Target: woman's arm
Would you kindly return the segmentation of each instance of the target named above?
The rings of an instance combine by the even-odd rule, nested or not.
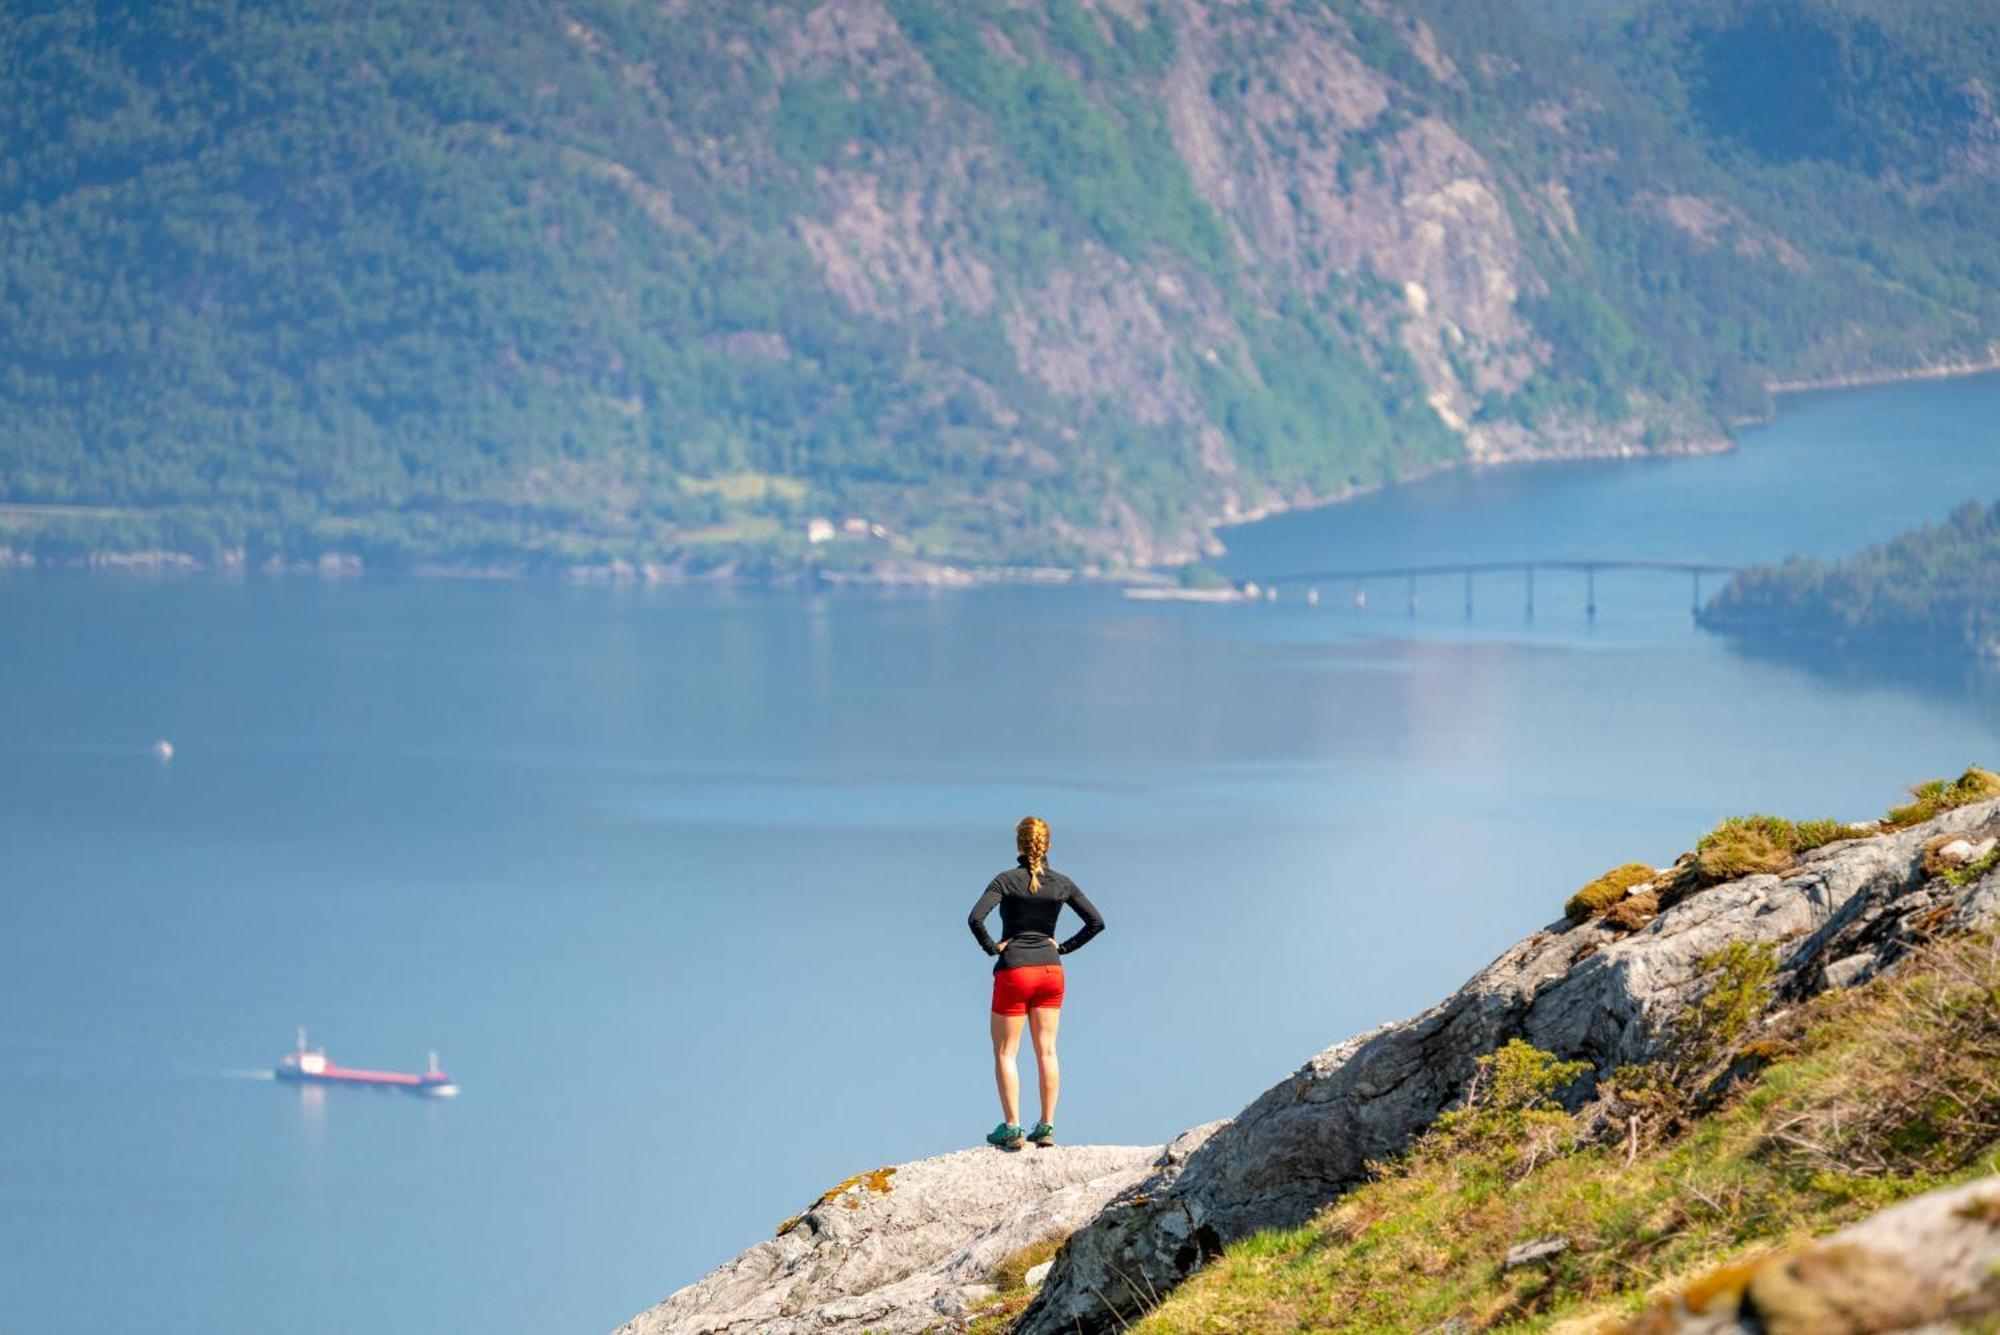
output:
[[[1058,954],[1067,954],[1079,948],[1104,930],[1105,923],[1103,918],[1080,889],[1072,883],[1070,896],[1067,901],[1084,921],[1084,927],[1058,946]]]
[[[985,889],[975,904],[968,918],[968,924],[974,937],[986,955],[993,956],[1001,953],[990,936],[985,925],[985,919],[1000,902],[1003,896],[997,879]]]

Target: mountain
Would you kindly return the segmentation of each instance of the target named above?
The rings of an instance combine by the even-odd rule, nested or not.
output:
[[[0,9],[0,547],[48,561],[153,549],[211,562],[521,569],[647,564],[658,574],[963,563],[1118,568],[1197,555],[1218,521],[1324,500],[1457,463],[1715,446],[1731,422],[1769,411],[1767,384],[1989,360],[2000,331],[2000,19],[1983,3],[1740,0],[1586,6],[1548,0],[1198,4],[1190,0],[830,0],[826,3],[379,3],[97,2]]]

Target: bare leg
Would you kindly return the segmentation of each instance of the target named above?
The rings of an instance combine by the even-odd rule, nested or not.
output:
[[[990,1016],[990,1027],[995,1059],[995,1075],[1004,1121],[1009,1125],[1019,1125],[1019,1085],[1017,1065],[1017,1052],[1026,1017],[1021,1015],[1004,1015],[993,1012]]]
[[[1041,1122],[1053,1125],[1060,1085],[1060,1075],[1056,1048],[1060,1009],[1051,1007],[1030,1009],[1028,1017],[1038,1068]]]

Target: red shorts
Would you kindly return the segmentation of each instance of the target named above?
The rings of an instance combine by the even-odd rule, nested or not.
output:
[[[1029,1009],[1059,1008],[1063,1000],[1065,983],[1063,966],[1058,964],[1024,966],[999,971],[994,974],[991,1013],[1012,1016],[1025,1014]]]

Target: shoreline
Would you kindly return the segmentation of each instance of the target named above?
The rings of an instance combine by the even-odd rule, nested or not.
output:
[[[1386,490],[1388,486],[1409,485],[1452,472],[1497,470],[1571,463],[1609,462],[1624,459],[1703,457],[1729,453],[1739,447],[1730,436],[1718,436],[1708,440],[1683,440],[1651,449],[1613,442],[1600,447],[1559,447],[1514,451],[1487,457],[1468,457],[1424,465],[1390,483],[1379,483],[1347,488],[1335,495],[1296,502],[1272,502],[1234,516],[1208,521],[1209,532],[1256,523],[1282,515],[1328,508]]]
[[[598,564],[537,568],[528,564],[418,562],[403,568],[369,569],[359,555],[330,550],[313,560],[284,561],[274,558],[251,568],[240,548],[211,559],[173,550],[101,550],[66,559],[42,559],[31,551],[0,544],[0,575],[60,573],[127,575],[347,579],[370,578],[551,582],[576,585],[717,586],[836,589],[851,588],[959,589],[1026,584],[1091,584],[1140,590],[1178,588],[1160,565],[1111,569],[1103,567],[987,566],[906,557],[871,568],[831,569],[809,566],[765,574],[745,574],[728,560],[698,572],[676,564],[618,559]],[[1330,495],[1269,501],[1200,518],[1201,546],[1225,549],[1219,532],[1289,514],[1326,508],[1447,473],[1562,463],[1717,455],[1739,449],[1736,430],[1767,424],[1782,410],[1775,405],[1771,414],[1729,422],[1730,433],[1647,448],[1614,439],[1597,443],[1549,445],[1426,463],[1389,482],[1346,487]],[[1773,399],[1928,381],[1967,378],[2000,372],[2000,342],[1987,358],[1765,383]],[[0,504],[0,512],[30,508],[17,504]],[[1204,559],[1195,553],[1183,565]]]
[[[68,560],[42,560],[33,553],[0,545],[0,578],[11,573],[250,578],[383,579],[433,579],[484,582],[547,582],[573,585],[716,586],[837,589],[857,588],[938,590],[1040,584],[1086,584],[1143,591],[1160,590],[1168,597],[1179,587],[1166,569],[1204,559],[1194,554],[1182,562],[1108,570],[1102,567],[984,566],[907,557],[872,568],[829,569],[804,566],[778,573],[748,576],[725,561],[708,571],[692,572],[670,563],[615,560],[600,564],[538,569],[527,565],[419,563],[404,568],[368,569],[360,555],[330,551],[313,560],[248,562],[239,548],[212,560],[173,550],[96,551]],[[1678,441],[1651,450],[1614,441],[1600,446],[1562,446],[1434,462],[1416,467],[1392,482],[1350,486],[1334,494],[1294,500],[1276,500],[1201,520],[1205,538],[1220,547],[1219,530],[1253,524],[1285,514],[1329,508],[1397,486],[1412,485],[1449,472],[1624,459],[1686,457],[1726,453],[1737,447],[1732,438],[1721,436],[1709,441]]]
[[[1765,382],[1765,389],[1776,398],[1820,392],[1876,387],[1895,384],[1971,377],[2000,371],[2000,344],[1993,344],[1985,359],[1927,364],[1893,371],[1856,372],[1814,379],[1778,380]]]
[[[1694,616],[1697,626],[1738,646],[1773,653],[1829,652],[1887,660],[1917,660],[1938,664],[2000,668],[2000,640],[1981,643],[1958,640],[1916,640],[1892,633],[1867,631],[1841,635],[1789,628],[1775,619],[1718,616],[1703,609]]]

